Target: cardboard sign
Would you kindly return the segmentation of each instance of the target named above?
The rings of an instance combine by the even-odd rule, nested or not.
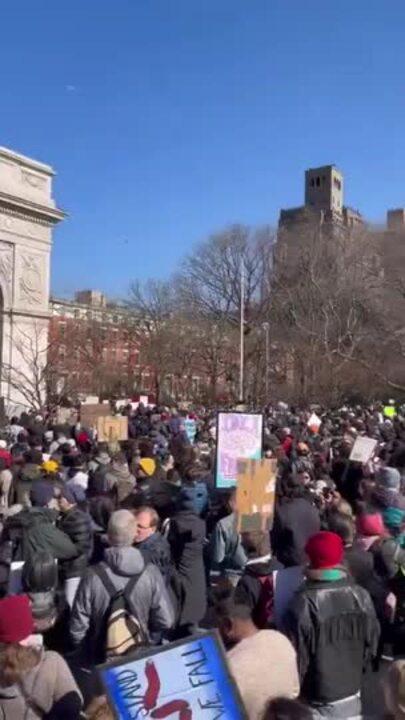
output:
[[[277,465],[277,460],[263,459],[261,460],[241,460],[238,465],[236,500],[238,519],[238,532],[269,530],[273,526]]]
[[[168,645],[139,652],[135,655],[98,668],[111,705],[114,709],[117,718],[124,720],[163,718],[179,720],[246,720],[246,714],[236,687],[230,675],[223,650],[216,632],[196,636]]]
[[[191,444],[194,444],[195,437],[197,432],[197,425],[196,420],[188,418],[187,417],[184,421],[185,432],[186,432],[188,439]]]
[[[350,461],[365,463],[369,462],[374,452],[377,445],[377,440],[366,436],[360,436],[356,438],[356,439],[351,451],[350,457]]]
[[[228,488],[233,486],[237,483],[238,461],[242,459],[260,460],[262,455],[263,431],[263,415],[256,413],[219,412],[217,422],[217,434],[215,483],[217,488]]]
[[[97,421],[98,418],[107,416],[111,414],[110,406],[103,403],[99,403],[97,404],[89,404],[81,405],[80,412],[81,424],[86,427],[96,427]]]
[[[124,440],[128,440],[128,418],[125,416],[107,416],[98,418],[96,424],[97,433],[99,442],[111,442]]]
[[[67,424],[72,425],[76,424],[78,415],[77,410],[73,408],[58,407],[56,411],[56,423],[62,425]]]

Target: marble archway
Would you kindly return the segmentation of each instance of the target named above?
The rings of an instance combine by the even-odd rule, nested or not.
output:
[[[31,353],[38,350],[46,351],[49,310],[50,263],[53,227],[65,217],[64,213],[57,208],[52,196],[52,183],[54,172],[51,167],[4,148],[0,148],[0,285],[2,296],[2,327],[0,353],[0,364],[3,370],[1,377],[1,394],[9,411],[29,406],[27,395],[18,391],[17,383],[10,383],[10,372],[26,377],[30,374]]]

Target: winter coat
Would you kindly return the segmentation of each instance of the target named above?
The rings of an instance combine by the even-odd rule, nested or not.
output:
[[[33,482],[41,479],[41,470],[38,464],[27,463],[19,472],[14,482],[15,494],[15,503],[25,505],[29,504],[30,497],[29,497]]]
[[[236,602],[250,607],[252,611],[252,616],[258,628],[267,627],[274,607],[274,588],[272,580],[273,572],[283,568],[282,564],[270,556],[253,559],[247,562],[244,572],[235,590],[235,598]],[[267,586],[266,579],[270,584],[271,592],[269,595],[267,604],[272,606],[267,607],[268,616],[263,624],[262,619],[263,610],[261,600],[263,592],[264,582]]]
[[[205,573],[203,559],[203,549],[205,537],[205,522],[198,517],[195,513],[189,510],[182,510],[171,518],[168,539],[171,549],[172,557],[176,573],[176,593],[180,608],[179,625],[198,624],[204,616],[206,611],[206,590]]]
[[[209,555],[212,570],[218,570],[223,573],[233,575],[242,573],[247,561],[247,557],[242,544],[240,535],[237,530],[235,513],[231,513],[218,521],[213,531],[210,542]]]
[[[64,563],[62,567],[63,574],[65,578],[78,577],[83,573],[87,566],[92,553],[93,545],[93,536],[90,516],[84,512],[77,506],[74,506],[61,517],[58,525],[59,529],[66,534],[75,545],[77,552],[77,556],[70,561]]]
[[[2,543],[11,542],[11,559],[17,561],[26,561],[33,557],[39,552],[47,552],[60,561],[67,561],[77,557],[78,552],[76,547],[67,534],[55,526],[56,513],[48,508],[31,507],[23,510],[19,513],[7,519],[4,528],[2,536]]]
[[[170,629],[174,623],[174,611],[160,571],[152,564],[146,565],[141,553],[135,547],[111,547],[106,550],[104,559],[105,567],[112,582],[117,590],[123,590],[134,575],[140,575],[131,599],[139,622],[148,638],[152,632],[160,632]],[[100,657],[100,642],[103,643],[104,630],[111,598],[96,571],[97,565],[87,570],[79,586],[71,615],[70,630],[72,641],[76,647],[85,641],[92,657]]]
[[[164,537],[157,531],[148,538],[139,543],[137,543],[136,548],[141,552],[146,564],[150,563],[156,566],[160,571],[165,582],[169,581],[171,574],[171,556],[169,543],[165,537]]]
[[[49,720],[56,720],[61,717],[70,720],[79,720],[82,706],[82,696],[65,661],[57,652],[43,652],[39,663],[34,668],[23,675],[21,686],[15,685],[0,688],[0,706],[2,717],[17,720],[36,720],[40,717],[45,717]]]
[[[133,492],[136,486],[136,479],[130,472],[128,465],[119,466],[115,466],[111,463],[105,476],[108,492],[114,492],[116,496],[118,504],[119,504]]]
[[[279,561],[286,566],[301,565],[305,560],[305,546],[310,536],[320,531],[320,518],[318,510],[305,498],[294,498],[285,502],[275,504],[276,508],[273,527],[271,533],[271,543],[273,551]]]
[[[296,647],[301,684],[301,694],[310,703],[331,703],[357,694],[361,688],[363,670],[370,660],[376,656],[380,631],[374,608],[368,592],[345,577],[336,581],[307,580],[301,589],[296,593],[285,619],[286,633]]]

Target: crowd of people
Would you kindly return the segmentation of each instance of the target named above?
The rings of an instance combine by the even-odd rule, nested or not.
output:
[[[382,682],[387,718],[405,718],[405,567],[405,416],[398,407],[384,413],[382,406],[317,410],[322,425],[310,428],[311,409],[296,409],[282,404],[264,409],[263,456],[277,460],[276,498],[271,532],[238,532],[236,491],[215,488],[216,413],[200,407],[193,416],[197,432],[192,444],[186,431],[186,412],[158,407],[127,407],[129,440],[101,444],[90,426],[62,424],[24,412],[0,431],[0,710],[5,719],[55,718],[105,720],[114,716],[99,681],[96,666],[148,646],[159,646],[203,632],[207,628],[217,628],[227,651],[228,664],[250,720],[362,717],[365,680]],[[354,441],[361,435],[375,440],[374,454],[366,464],[349,460]]]

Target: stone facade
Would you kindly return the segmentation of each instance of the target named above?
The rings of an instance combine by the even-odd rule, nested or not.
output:
[[[52,180],[55,173],[51,167],[4,148],[0,148],[0,297],[1,325],[0,329],[1,393],[8,411],[30,405],[29,396],[31,389],[33,394],[39,390],[36,386],[40,376],[40,371],[33,372],[35,367],[43,365],[46,361],[49,308],[50,264],[53,226],[64,218],[64,213],[57,208],[52,196]]]

